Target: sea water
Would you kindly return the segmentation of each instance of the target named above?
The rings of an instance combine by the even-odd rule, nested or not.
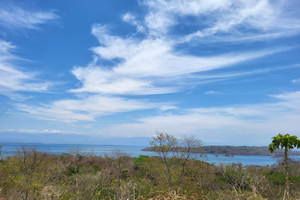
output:
[[[2,144],[2,154],[5,156],[10,156],[16,154],[17,149],[25,145],[26,147],[35,148],[39,151],[48,153],[52,154],[56,154],[69,153],[73,151],[77,151],[81,153],[87,153],[99,156],[112,156],[112,152],[115,150],[119,150],[133,157],[137,157],[140,155],[154,156],[159,155],[155,152],[143,151],[142,150],[146,146],[138,146],[116,145],[100,145],[78,144],[31,144],[9,143]],[[203,156],[196,155],[196,158],[211,163],[218,165],[221,163],[228,164],[236,163],[240,163],[244,165],[261,165],[259,166],[267,165],[271,165],[276,164],[279,160],[271,156],[249,155],[236,155],[232,157],[227,157],[222,155],[216,154],[206,154]],[[300,160],[300,156],[291,156],[292,159],[296,160]]]

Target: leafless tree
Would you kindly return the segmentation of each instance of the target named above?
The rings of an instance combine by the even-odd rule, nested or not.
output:
[[[202,144],[201,140],[197,138],[194,136],[185,136],[180,140],[179,141],[179,146],[177,152],[180,159],[180,161],[182,169],[182,173],[184,173],[187,162],[190,159],[194,159],[200,156],[201,152],[201,148]]]
[[[159,132],[151,139],[153,139],[150,143],[150,144],[155,152],[157,152],[159,156],[162,160],[164,164],[165,168],[164,173],[165,171],[165,175],[170,186],[171,184],[172,186],[171,171],[170,173],[171,162],[171,158],[175,156],[176,155],[174,150],[178,147],[178,143],[177,138],[173,136],[166,133],[159,133]]]
[[[121,177],[123,168],[125,167],[125,165],[128,161],[129,155],[127,153],[123,152],[119,149],[114,149],[112,152],[112,156],[115,160],[115,167],[117,168],[119,176],[119,178]]]

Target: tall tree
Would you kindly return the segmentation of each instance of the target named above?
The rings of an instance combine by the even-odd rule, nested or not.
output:
[[[292,136],[288,134],[285,135],[279,134],[277,136],[272,138],[273,139],[271,144],[269,146],[269,150],[272,154],[276,149],[284,149],[285,153],[284,154],[285,174],[286,181],[286,186],[283,199],[285,200],[289,199],[289,182],[288,175],[289,177],[288,167],[289,169],[288,162],[288,151],[295,148],[300,148],[300,140],[296,137],[298,136]]]
[[[174,163],[171,161],[176,161],[181,167],[181,171],[176,173],[178,173],[177,180],[180,185],[182,182],[182,178],[185,172],[185,168],[189,159],[197,158],[199,152],[201,147],[201,140],[193,136],[186,136],[180,139],[167,133],[158,133],[151,139],[154,139],[150,143],[153,151],[157,152],[159,156],[162,160],[164,164],[165,168],[165,175],[169,184],[172,185],[173,183],[171,175],[171,168]]]
[[[158,132],[152,139],[152,141],[150,141],[150,144],[153,150],[158,153],[159,156],[162,160],[164,164],[165,168],[165,174],[169,185],[172,185],[171,173],[170,170],[172,157],[175,156],[175,152],[176,148],[178,145],[178,141],[176,137],[168,134],[166,133],[160,133]]]
[[[197,158],[197,157],[201,151],[201,149],[200,149],[202,146],[201,140],[196,137],[192,136],[185,136],[180,140],[179,141],[179,146],[178,153],[179,153],[178,157],[180,158],[180,162],[182,167],[182,171],[184,174],[186,164],[188,160],[193,158]]]

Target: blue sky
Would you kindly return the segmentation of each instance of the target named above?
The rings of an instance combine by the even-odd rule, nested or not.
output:
[[[270,142],[270,138],[278,133],[288,133],[300,136],[300,13],[298,0],[213,0],[209,1],[199,0],[184,1],[180,0],[136,0],[66,1],[55,0],[49,1],[14,1],[2,0],[0,4],[0,133],[23,133],[33,137],[37,134],[74,134],[86,136],[113,137],[150,137],[157,132],[167,132],[176,136],[193,135],[199,137],[206,144],[228,144],[265,145]]]

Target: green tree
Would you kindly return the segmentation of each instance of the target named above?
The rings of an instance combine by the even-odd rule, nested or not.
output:
[[[289,169],[288,162],[288,151],[295,148],[300,148],[300,140],[296,137],[298,136],[292,136],[288,134],[285,135],[279,134],[277,136],[272,138],[273,139],[271,144],[269,146],[269,150],[272,154],[276,149],[284,149],[285,153],[284,154],[285,174],[286,180],[286,186],[283,199],[289,199],[289,182],[288,175],[289,177],[288,167]]]

